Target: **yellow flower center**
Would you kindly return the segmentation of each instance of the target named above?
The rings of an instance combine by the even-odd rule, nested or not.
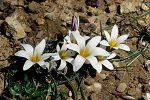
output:
[[[116,47],[118,44],[118,42],[114,40],[112,40],[109,42],[110,48]]]
[[[103,61],[105,59],[104,56],[97,56],[97,60],[99,61]]]
[[[61,59],[66,59],[68,56],[66,51],[65,50],[61,50],[60,52],[59,50],[59,55]]]
[[[82,48],[80,51],[80,55],[85,58],[89,56],[90,54],[89,50],[86,48]]]
[[[30,59],[31,59],[31,61],[35,63],[40,61],[41,58],[37,55],[32,55]]]

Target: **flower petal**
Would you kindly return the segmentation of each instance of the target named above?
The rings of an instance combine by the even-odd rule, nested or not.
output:
[[[104,29],[104,33],[108,42],[109,41],[111,40],[110,34],[105,30]]]
[[[45,63],[42,59],[41,61],[37,62],[41,67],[45,65]]]
[[[80,51],[80,49],[78,45],[76,44],[70,43],[72,44],[67,44],[66,47],[71,50],[75,51],[79,53]]]
[[[78,45],[79,45],[80,48],[84,48],[85,46],[85,41],[84,37],[83,37],[79,34],[73,34],[73,36],[74,36],[76,40]]]
[[[107,57],[107,59],[111,59],[115,57],[116,57],[116,53],[112,53],[108,56],[110,57]]]
[[[99,43],[102,45],[106,46],[110,46],[109,43],[105,40],[103,40]]]
[[[71,58],[68,58],[64,61],[66,61],[70,63],[75,59]]]
[[[44,60],[48,59],[52,54],[50,53],[46,53],[42,55],[41,54],[41,59]]]
[[[101,62],[105,67],[111,70],[115,69],[114,68],[112,64],[107,60],[105,60]]]
[[[49,64],[50,66],[49,62],[45,62],[45,65],[48,70],[49,70]]]
[[[67,43],[71,43],[71,41],[70,36],[66,36],[64,39],[64,42]]]
[[[109,52],[99,47],[97,47],[93,49],[92,54],[94,56],[100,56],[98,55],[103,56],[109,56],[111,54]]]
[[[111,35],[111,39],[114,40],[116,40],[118,36],[118,26],[116,25],[114,25],[112,29]]]
[[[128,38],[129,34],[125,34],[125,35],[120,36],[117,41],[120,43],[122,43]]]
[[[118,48],[122,49],[126,51],[130,51],[130,49],[127,45],[123,44],[119,44]]]
[[[34,54],[37,55],[41,55],[43,52],[45,48],[46,44],[46,42],[44,38],[35,48]]]
[[[99,74],[102,70],[102,64],[99,62],[98,61],[97,69],[96,69]]]
[[[94,37],[90,40],[89,41],[86,46],[87,48],[92,49],[96,47],[100,42],[101,38],[101,36],[96,36]]]
[[[27,51],[23,50],[21,50],[17,52],[16,51],[15,56],[23,57],[29,59],[30,59],[30,55]]]
[[[91,37],[88,36],[83,36],[84,39],[87,40]]]
[[[91,64],[94,69],[98,72],[100,72],[100,69],[98,65],[98,61],[96,57],[92,56],[87,58],[88,60]]]
[[[60,47],[58,43],[56,47],[57,52],[61,51],[60,50]]]
[[[75,72],[79,70],[85,62],[86,60],[86,59],[79,55],[77,55],[74,61],[73,66],[73,71]]]
[[[52,60],[56,61],[61,59],[58,53],[57,54],[57,55],[52,56]]]
[[[67,48],[65,43],[64,42],[61,48],[61,50],[65,50],[66,52]]]
[[[44,69],[46,69],[46,67],[49,71],[49,63],[48,62],[44,62],[44,65],[40,66]]]
[[[31,56],[33,54],[33,50],[34,50],[32,46],[28,44],[20,44],[24,47],[25,51],[27,51]]]
[[[34,63],[29,60],[27,60],[24,65],[23,68],[24,71],[29,69],[31,66],[35,64],[36,63]]]
[[[66,61],[63,60],[62,59],[59,67],[58,70],[61,70],[65,68],[66,66]]]

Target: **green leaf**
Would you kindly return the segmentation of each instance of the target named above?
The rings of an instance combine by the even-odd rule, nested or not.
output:
[[[34,84],[32,82],[31,84],[29,80],[26,84],[25,82],[24,90],[25,88],[26,93],[31,94],[35,91],[36,88]]]
[[[21,94],[20,93],[16,91],[11,87],[9,90],[10,92],[13,96],[17,96]]]

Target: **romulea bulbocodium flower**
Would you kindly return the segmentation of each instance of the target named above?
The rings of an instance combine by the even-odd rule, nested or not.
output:
[[[38,64],[43,68],[45,69],[46,68],[50,69],[49,68],[49,63],[44,61],[44,60],[48,59],[51,55],[52,54],[48,53],[43,54],[43,52],[45,48],[46,42],[44,38],[34,49],[30,44],[21,44],[24,48],[26,50],[21,50],[15,53],[15,56],[23,57],[27,59],[27,60],[24,65],[23,68],[24,71],[27,70],[33,65],[37,63]]]
[[[61,70],[65,68],[67,63],[65,62],[67,62],[71,63],[73,59],[71,56],[71,51],[69,50],[67,50],[66,46],[65,42],[61,47],[61,49],[59,45],[56,46],[57,52],[55,53],[51,53],[52,55],[52,60],[56,61],[60,60],[61,62],[60,61],[60,65],[58,69],[59,70]]]
[[[118,27],[117,25],[114,25],[112,29],[112,31],[110,35],[105,29],[104,31],[105,37],[106,35],[106,40],[103,40],[99,43],[105,46],[109,46],[111,50],[112,48],[116,49],[121,49],[126,51],[130,51],[130,48],[125,44],[124,43],[127,38],[128,38],[129,34],[125,34],[118,37],[118,30],[119,32]]]

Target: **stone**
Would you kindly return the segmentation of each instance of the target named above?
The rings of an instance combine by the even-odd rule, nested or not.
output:
[[[0,85],[1,83],[0,88],[0,93],[1,95],[4,89],[4,79],[5,79],[3,75],[1,73],[0,75]]]
[[[145,27],[150,25],[150,19],[149,21],[150,17],[150,14],[148,14],[146,15],[141,17],[138,21],[139,24],[143,26],[145,26]]]
[[[36,21],[37,24],[40,25],[44,25],[45,21],[43,18],[37,18]]]
[[[98,75],[101,79],[105,79],[107,76],[108,75],[104,74],[99,73]]]
[[[139,0],[127,0],[123,1],[120,5],[120,10],[121,14],[125,13],[134,12],[140,10],[141,5],[141,1]]]
[[[36,36],[36,38],[40,38],[39,39],[44,36],[45,32],[42,30],[38,32]]]
[[[11,4],[11,5],[15,5],[20,6],[18,5],[23,6],[24,6],[24,0],[5,0],[5,2],[7,2]]]
[[[0,47],[0,69],[4,68],[9,66],[10,64],[7,59],[9,56],[13,55],[13,47],[11,47],[11,43],[10,42],[7,38],[2,35],[0,35],[0,42],[1,40]]]
[[[142,2],[142,7],[140,7],[144,10],[149,10],[150,8],[146,5],[143,3]]]
[[[136,94],[136,89],[134,88],[130,88],[127,93],[132,96]]]
[[[126,83],[120,83],[117,88],[117,91],[120,92],[124,92],[125,91],[127,87]]]
[[[146,70],[150,71],[150,60],[146,60],[148,61],[145,61],[145,66]]]
[[[29,3],[28,7],[31,12],[41,13],[39,12],[43,10],[41,8],[42,6],[40,4],[33,1],[30,3]]]
[[[86,89],[90,92],[96,92],[101,91],[102,87],[101,83],[95,82],[91,85],[89,85],[87,86],[86,84]]]
[[[95,8],[88,6],[87,10],[87,14],[90,16],[94,15],[98,15],[98,10]]]
[[[116,71],[115,74],[115,78],[121,80],[123,79],[126,74],[126,72],[124,71]]]
[[[114,60],[113,65],[117,68],[121,67],[120,66],[119,62],[115,62]]]
[[[97,91],[101,91],[102,87],[102,84],[97,82],[96,81],[93,85],[94,89]]]
[[[22,25],[18,19],[18,16],[21,16],[19,14],[19,10],[17,10],[10,16],[6,17],[5,21],[7,24],[9,28],[7,30],[6,28],[6,33],[12,34],[13,38],[16,39],[20,39],[26,37],[26,34],[24,29]],[[7,26],[6,27],[7,29]]]

